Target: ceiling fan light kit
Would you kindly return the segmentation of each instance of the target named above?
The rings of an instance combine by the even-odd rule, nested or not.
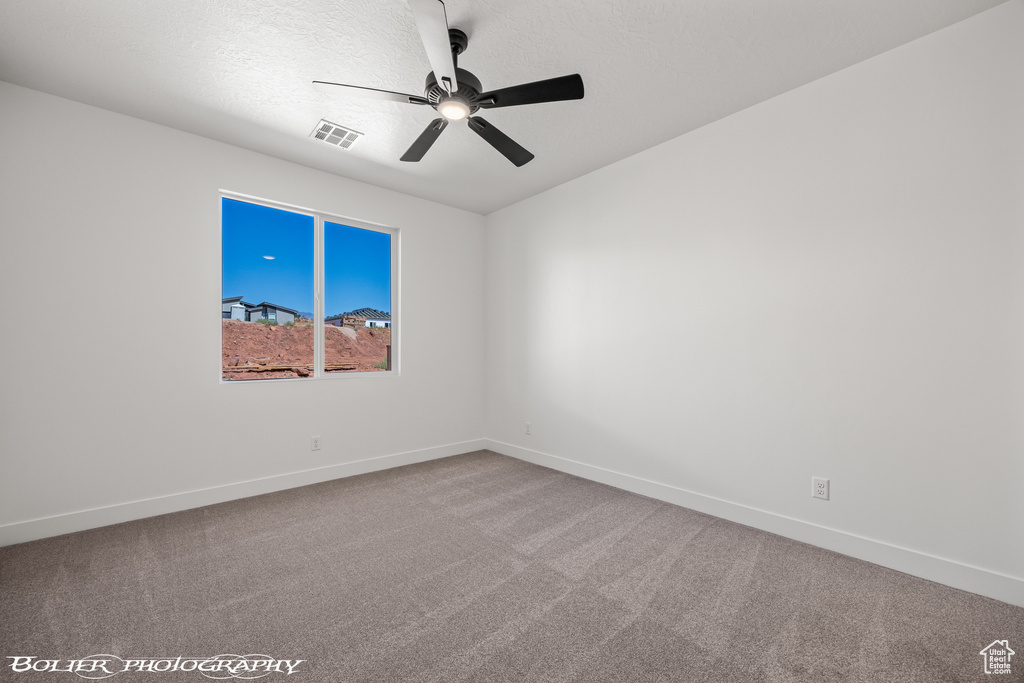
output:
[[[468,104],[459,99],[452,97],[439,103],[437,107],[437,111],[448,120],[461,120],[466,118],[470,115],[471,111]]]
[[[402,157],[402,161],[417,162],[424,156],[450,121],[467,120],[468,126],[516,166],[522,166],[535,156],[482,118],[474,115],[478,110],[584,98],[584,85],[580,75],[576,74],[529,83],[492,91],[484,91],[480,81],[474,74],[457,66],[458,56],[468,47],[468,36],[461,30],[448,28],[444,5],[441,0],[408,0],[433,71],[427,76],[423,96],[323,81],[313,81],[314,86],[323,91],[367,98],[430,106],[442,116],[432,121]]]

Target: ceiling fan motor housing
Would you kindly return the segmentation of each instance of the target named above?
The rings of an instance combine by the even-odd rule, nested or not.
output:
[[[482,89],[479,79],[469,71],[456,67],[455,69],[458,88],[449,98],[447,91],[437,81],[432,71],[428,75],[425,82],[424,96],[436,111],[439,104],[448,99],[455,99],[462,101],[469,107],[471,114],[479,110],[480,106],[476,103]]]

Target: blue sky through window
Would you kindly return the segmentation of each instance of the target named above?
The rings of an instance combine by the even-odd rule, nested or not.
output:
[[[391,250],[391,234],[325,222],[324,231],[325,285],[325,315],[330,316],[366,307],[389,313],[391,306],[390,278]]]
[[[241,296],[247,303],[256,304],[264,301],[301,312],[312,312],[314,296],[313,248],[314,236],[314,217],[225,198],[222,201],[222,237],[223,243],[222,298]]]
[[[231,199],[222,198],[222,234],[223,246],[222,298],[242,296],[247,303],[256,304],[264,301],[308,314],[314,311],[314,220],[311,216]],[[324,222],[325,314],[332,315],[367,307],[390,313],[391,234]]]

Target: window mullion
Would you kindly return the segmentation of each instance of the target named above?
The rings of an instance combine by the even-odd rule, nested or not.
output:
[[[324,220],[322,215],[316,214],[314,226],[314,279],[315,283],[314,302],[314,360],[315,368],[314,377],[319,378],[324,376],[325,339],[324,320],[325,316],[324,305]]]

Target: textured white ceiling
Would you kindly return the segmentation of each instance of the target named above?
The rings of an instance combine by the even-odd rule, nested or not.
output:
[[[452,123],[419,164],[398,160],[436,113],[427,107],[325,96],[309,85],[315,79],[421,94],[429,65],[406,0],[6,0],[0,3],[0,79],[145,119],[416,196],[486,214],[997,5],[1004,0],[446,0],[449,24],[469,33],[470,45],[458,63],[492,89],[579,72],[585,81],[586,99],[483,111],[488,121],[537,155],[534,161],[517,169],[461,122]],[[344,151],[308,138],[321,117],[366,134],[352,150]]]

